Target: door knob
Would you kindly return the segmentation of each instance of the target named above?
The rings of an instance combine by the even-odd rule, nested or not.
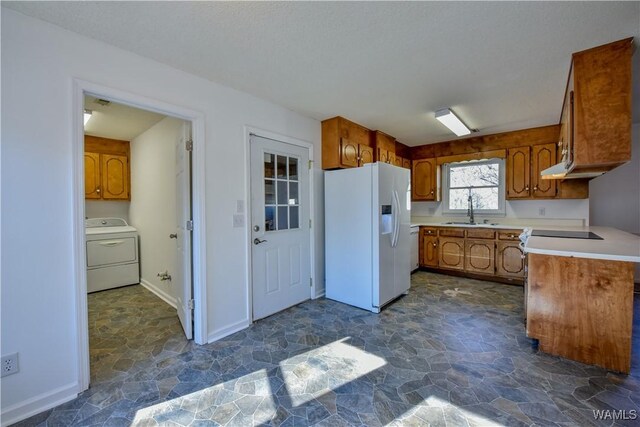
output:
[[[267,240],[262,240],[258,238],[255,238],[254,240],[254,244],[257,245],[261,243],[267,242]]]
[[[172,239],[177,239],[177,233],[173,233],[169,235],[169,238]]]

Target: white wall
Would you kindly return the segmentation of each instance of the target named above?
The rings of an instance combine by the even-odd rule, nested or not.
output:
[[[130,151],[131,185],[130,224],[137,228],[139,234],[141,282],[175,306],[176,291],[171,281],[161,281],[156,273],[166,271],[175,276],[177,263],[176,240],[167,237],[176,230],[176,193],[175,170],[176,155],[175,144],[181,135],[183,120],[167,117],[131,141]]]
[[[89,218],[106,217],[113,217],[122,218],[129,222],[129,211],[130,203],[127,201],[92,200],[91,200],[85,200],[85,217]]]
[[[232,228],[232,217],[238,200],[246,200],[246,155],[244,141],[244,126],[248,125],[312,142],[314,146],[315,168],[320,168],[321,123],[268,102],[139,56],[3,8],[1,29],[2,99],[2,195],[2,263],[1,344],[3,353],[20,352],[20,373],[2,379],[1,403],[4,424],[72,397],[78,389],[76,338],[79,333],[75,323],[73,246],[72,121],[72,99],[73,77],[202,112],[205,116],[206,158],[206,222],[208,333],[212,339],[248,325],[247,294],[248,253],[245,228]],[[323,231],[315,220],[316,254],[323,254]],[[314,202],[316,219],[323,214],[322,192],[318,190]],[[317,269],[317,283],[323,283],[323,269]]]
[[[640,234],[640,124],[634,124],[632,128],[632,160],[628,163],[617,168],[595,179],[590,182],[590,216],[592,225],[607,226],[617,228],[631,233]],[[640,265],[636,265],[635,281],[640,283]]]

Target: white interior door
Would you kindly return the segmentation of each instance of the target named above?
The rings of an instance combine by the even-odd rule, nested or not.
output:
[[[310,272],[310,225],[308,149],[301,147],[252,135],[250,140],[251,154],[251,210],[252,283],[253,319],[260,319],[309,299],[311,279]]]
[[[187,338],[192,340],[193,334],[193,302],[192,263],[191,259],[192,241],[192,232],[189,225],[192,219],[191,198],[191,150],[187,145],[191,140],[191,122],[184,122],[182,134],[176,144],[176,203],[177,215],[176,234],[171,236],[176,238],[177,248],[177,270],[172,282],[176,290],[176,299],[177,313]]]

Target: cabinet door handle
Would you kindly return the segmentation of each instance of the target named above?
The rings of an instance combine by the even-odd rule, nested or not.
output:
[[[435,191],[432,189],[430,193],[432,195],[433,195]]]
[[[100,187],[97,187],[96,189],[96,193],[98,193],[98,195],[101,191]]]
[[[534,186],[533,190],[534,192],[538,190],[538,187],[536,186]]]
[[[526,186],[525,189],[525,191],[529,191],[529,186]]]

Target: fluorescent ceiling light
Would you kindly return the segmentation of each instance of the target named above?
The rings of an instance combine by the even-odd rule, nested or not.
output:
[[[90,110],[85,109],[84,112],[84,126],[86,126],[87,122],[88,122],[92,115],[92,111]]]
[[[454,133],[458,136],[470,135],[471,131],[450,109],[447,108],[436,111],[435,116],[437,120],[438,120],[450,129]]]

